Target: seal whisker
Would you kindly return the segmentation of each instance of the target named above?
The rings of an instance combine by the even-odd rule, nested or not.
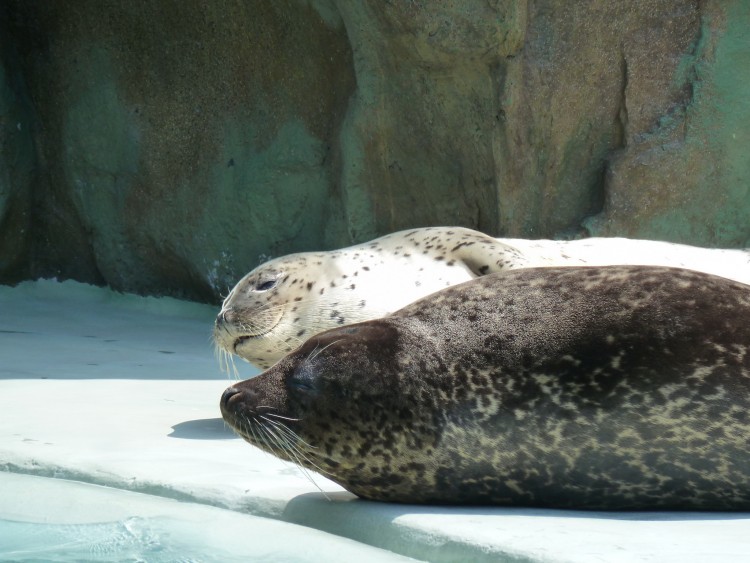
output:
[[[282,419],[294,422],[298,422],[302,419],[296,418],[285,417],[274,412],[273,411],[279,410],[275,406],[263,404],[258,404],[256,409],[265,411],[261,414],[264,416],[271,416]]]
[[[298,422],[302,419],[298,418],[287,417],[274,413],[270,412],[266,412],[264,416],[272,417],[292,422]]]
[[[299,435],[287,426],[280,422],[275,421],[268,419],[264,417],[261,417],[269,423],[273,425],[277,428],[282,431],[290,438],[294,440],[303,444],[309,448],[315,450],[319,447],[313,446],[300,437]],[[325,470],[321,470],[321,471],[325,472]]]
[[[240,380],[239,372],[234,363],[234,356],[217,344],[214,347],[214,352],[220,367],[220,371],[234,377],[235,380]]]
[[[308,357],[306,361],[311,362],[315,360],[324,350],[340,341],[340,338],[339,340],[335,340],[331,342],[325,346],[319,349],[316,347],[313,351]]]
[[[235,380],[240,380],[239,372],[235,364],[234,357],[235,356],[224,350],[224,358],[228,368],[231,364],[232,375],[233,373]]]
[[[281,424],[268,419],[263,415],[256,415],[257,419],[254,421],[246,415],[243,418],[254,439],[257,444],[263,443],[270,451],[274,451],[266,438],[272,439],[273,444],[283,451],[288,451],[295,448],[295,444],[290,441],[291,437],[314,449],[308,444],[288,428]],[[266,422],[281,430],[285,431],[285,437],[283,443],[276,434],[265,424],[262,421]],[[311,464],[315,464],[308,459]],[[258,432],[256,435],[256,428]],[[264,453],[267,453],[264,449]]]
[[[220,371],[226,373],[224,356],[225,350],[214,340],[214,354],[219,364]]]
[[[273,429],[265,425],[259,427],[268,434],[269,438],[275,442],[279,449],[287,453],[294,461],[290,460],[300,471],[324,496],[328,501],[330,499],[323,489],[316,482],[311,474],[301,461],[300,457],[317,469],[321,469],[316,464],[312,463],[296,445],[291,442],[288,436],[281,435],[277,435]],[[279,430],[279,426],[274,425]]]
[[[314,450],[319,448],[310,444],[303,439],[295,432],[285,424],[283,422],[272,420],[266,417],[271,413],[266,413],[263,415],[258,415],[259,418],[272,425],[276,429],[284,433],[285,436],[290,440],[289,445],[292,447],[296,447],[297,442],[303,444],[308,448]],[[315,465],[314,463],[305,456],[305,457],[311,464]],[[326,472],[325,470],[318,468],[322,472]],[[296,449],[302,453],[297,447]]]
[[[242,414],[241,418],[244,423],[241,427],[242,429],[250,432],[252,438],[247,436],[246,432],[239,432],[242,437],[247,441],[262,451],[266,454],[270,453],[260,447],[260,441],[257,436],[254,429],[253,424],[250,420],[248,416]]]
[[[257,433],[253,423],[246,416],[246,426],[250,431],[252,436],[253,444],[259,449],[267,456],[273,455],[271,450],[267,450],[266,448],[262,447],[263,441],[259,437]]]
[[[274,454],[274,449],[267,439],[265,429],[263,425],[252,421],[247,417],[245,417],[247,425],[253,435],[253,437],[256,441],[256,445],[267,454]],[[265,448],[261,447],[261,443],[265,446]],[[255,431],[255,430],[257,430],[257,435]]]
[[[228,325],[226,324],[222,324],[221,327],[224,332],[229,335],[231,335],[231,331]]]

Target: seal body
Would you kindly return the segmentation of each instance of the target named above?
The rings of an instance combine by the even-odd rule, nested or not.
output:
[[[263,374],[228,388],[220,401],[223,417],[245,440],[273,454],[323,474],[364,499],[410,503],[485,504],[590,509],[665,509],[748,510],[750,501],[750,287],[698,272],[668,268],[616,266],[612,267],[526,269],[491,275],[438,292],[387,317],[327,331],[315,336]]]
[[[467,229],[426,228],[391,234],[364,244],[334,251],[293,254],[270,261],[253,270],[237,283],[225,300],[214,327],[214,339],[219,349],[238,356],[262,368],[269,367],[312,335],[327,329],[383,316],[438,290],[493,272],[522,266],[526,263],[519,252],[489,236]]]
[[[329,252],[299,253],[272,260],[255,269],[238,282],[226,299],[216,321],[213,335],[218,349],[237,356],[266,369],[311,336],[326,329],[381,317],[438,290],[492,273],[528,267],[634,264],[682,267],[707,272],[750,283],[750,252],[741,250],[708,249],[655,241],[608,238],[595,238],[570,241],[499,239],[465,228],[432,227],[394,233],[364,244]]]

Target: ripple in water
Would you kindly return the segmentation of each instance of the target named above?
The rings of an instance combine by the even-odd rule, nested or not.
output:
[[[201,545],[199,534],[192,530],[180,530],[179,522],[166,518],[147,518],[133,517],[120,522],[84,524],[45,524],[0,520],[0,561],[59,563],[100,562],[163,563],[201,563],[239,561],[280,561],[290,562],[309,561],[280,553],[270,557],[267,552],[255,557],[251,554],[239,557],[213,545]]]

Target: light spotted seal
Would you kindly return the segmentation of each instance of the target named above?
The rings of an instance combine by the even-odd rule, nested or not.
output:
[[[525,269],[490,275],[433,294],[387,317],[318,333],[263,374],[227,388],[220,402],[224,419],[248,442],[277,456],[322,473],[362,498],[390,502],[483,504],[592,509],[663,509],[750,510],[750,286],[689,270],[635,266],[571,268]]]
[[[497,239],[466,228],[433,227],[397,232],[360,245],[329,252],[309,252],[290,255],[272,260],[255,269],[240,280],[225,300],[214,327],[214,339],[219,350],[238,355],[265,370],[309,337],[326,329],[380,317],[438,290],[494,272],[539,266],[609,265],[622,264],[666,265],[703,271],[750,283],[750,252],[741,250],[708,249],[654,241],[613,238],[597,238],[568,241]]]

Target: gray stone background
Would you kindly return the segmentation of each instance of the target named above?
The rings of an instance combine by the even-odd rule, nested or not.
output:
[[[528,237],[629,236],[725,247],[750,246],[750,1],[746,0],[569,0],[323,0],[225,1],[159,0],[0,0],[0,283],[40,277],[72,278],[121,290],[216,302],[239,277],[267,258],[295,251],[341,247],[400,229],[428,225],[464,225],[498,236]]]

